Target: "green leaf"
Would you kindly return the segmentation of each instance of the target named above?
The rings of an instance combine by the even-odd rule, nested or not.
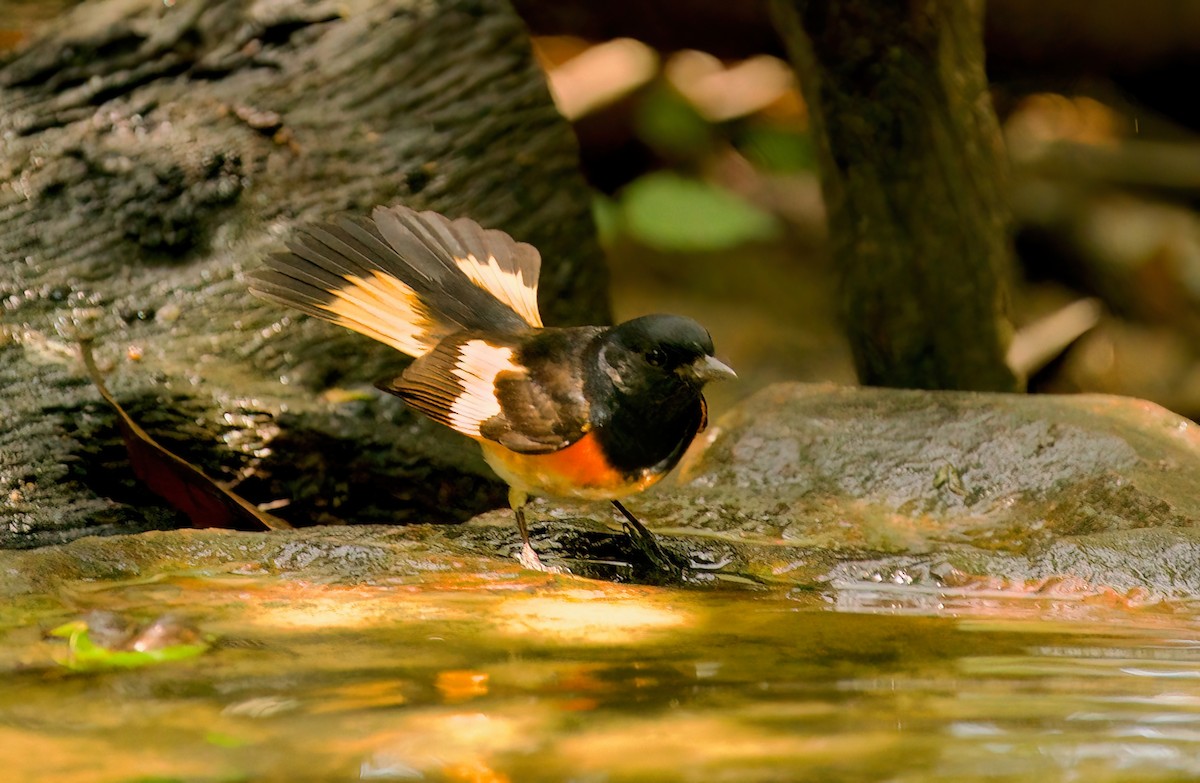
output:
[[[745,128],[735,141],[735,145],[750,162],[762,170],[774,173],[789,173],[812,171],[815,167],[815,155],[810,134],[774,125],[759,123]]]
[[[657,172],[638,179],[623,190],[620,197],[623,221],[627,233],[642,244],[662,250],[710,251],[724,249],[748,242],[768,240],[776,236],[779,230],[779,223],[773,216],[723,188],[668,172]]]
[[[600,193],[594,193],[591,203],[593,217],[597,230],[599,240],[602,246],[611,246],[621,231],[621,220],[620,207],[612,198]]]
[[[143,651],[137,650],[113,650],[97,645],[91,640],[87,624],[82,621],[74,621],[50,630],[50,635],[67,639],[68,645],[65,653],[56,657],[57,662],[69,670],[78,672],[117,669],[132,669],[166,662],[182,660],[198,656],[210,648],[207,642],[173,645]]]
[[[218,747],[233,749],[243,747],[250,744],[249,740],[230,734],[213,731],[206,733],[204,738],[206,743]]]
[[[634,131],[641,140],[663,157],[678,161],[696,159],[710,150],[714,142],[714,132],[712,126],[681,96],[672,89],[661,87],[647,94],[638,106],[634,119]]]

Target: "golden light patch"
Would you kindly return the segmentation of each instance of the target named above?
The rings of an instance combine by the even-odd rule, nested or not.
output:
[[[684,627],[694,620],[687,613],[671,607],[650,606],[635,597],[625,599],[580,592],[555,597],[515,598],[504,602],[495,614],[499,627],[512,635],[531,636],[543,641],[560,643],[613,644],[634,642],[656,632]]]
[[[482,288],[507,305],[531,325],[537,327],[542,327],[537,301],[537,280],[526,282],[520,269],[510,272],[501,269],[495,258],[489,255],[485,261],[478,260],[473,254],[463,258],[455,258],[458,268],[476,285]]]
[[[866,729],[842,734],[796,732],[780,729],[779,711],[771,712],[772,721],[749,723],[732,716],[696,714],[688,710],[671,710],[646,719],[629,718],[623,721],[595,722],[583,730],[568,735],[555,747],[556,755],[582,778],[598,777],[608,780],[678,780],[682,769],[690,773],[686,779],[705,780],[804,780],[837,779],[837,775],[804,774],[805,770],[837,769],[848,760],[876,756],[883,758],[903,747],[904,732]],[[754,773],[765,769],[792,772],[765,776]]]
[[[390,275],[375,271],[370,279],[353,276],[346,277],[347,286],[330,293],[336,298],[321,307],[337,316],[336,323],[384,343],[410,356],[418,357],[430,351],[444,335],[438,333],[433,320],[413,289]]]
[[[446,701],[452,703],[464,701],[487,695],[489,691],[488,687],[489,677],[488,673],[472,670],[447,670],[438,672],[435,683],[436,687]]]
[[[476,711],[435,712],[427,710],[394,713],[384,730],[373,732],[352,732],[337,739],[337,749],[342,755],[355,754],[364,757],[360,778],[399,779],[397,775],[369,774],[370,769],[382,772],[399,768],[416,774],[404,774],[402,779],[430,779],[471,783],[508,783],[509,779],[489,767],[489,759],[499,754],[527,751],[531,738],[545,731],[541,719],[543,712],[527,704],[517,717],[506,717],[491,709],[487,714]]]
[[[310,704],[307,708],[307,712],[314,715],[349,712],[372,709],[381,709],[399,707],[407,702],[405,692],[409,685],[407,681],[400,679],[386,679],[352,683],[315,690],[310,695]]]
[[[494,769],[485,761],[478,759],[474,759],[470,761],[447,764],[442,770],[448,780],[466,783],[510,783],[510,778],[505,774]]]
[[[257,594],[259,599],[248,604],[247,616],[252,618],[255,624],[264,628],[294,631],[313,629],[361,629],[391,626],[402,620],[409,621],[414,619],[443,621],[457,617],[455,610],[442,602],[413,593],[399,594],[390,589],[356,586],[320,585],[301,583],[288,583]]]
[[[503,372],[524,373],[524,368],[514,363],[512,348],[494,346],[482,340],[470,340],[460,346],[454,374],[461,382],[464,392],[454,401],[450,411],[450,426],[459,431],[475,437],[480,436],[480,426],[489,419],[501,413],[501,405],[494,392],[496,376]]]

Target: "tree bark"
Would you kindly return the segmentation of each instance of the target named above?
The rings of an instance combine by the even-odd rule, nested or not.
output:
[[[345,392],[396,372],[402,358],[390,348],[248,296],[241,274],[282,243],[295,224],[396,202],[473,218],[537,245],[543,253],[542,309],[549,323],[604,322],[608,316],[606,278],[571,131],[555,110],[521,23],[504,0],[341,0],[337,2],[210,0],[95,0],[76,7],[28,47],[0,62],[0,546],[33,546],[82,535],[178,525],[183,520],[131,481],[112,418],[79,372],[68,341],[55,332],[64,323],[95,334],[98,358],[116,365],[109,387],[151,434],[216,476],[237,481],[251,501],[291,500],[278,514],[296,522],[461,519],[502,500],[470,446],[416,419],[395,399]]]
[[[982,2],[978,0],[922,0],[900,4],[878,0],[773,0],[773,10],[808,103],[830,224],[833,256],[841,268],[843,309],[860,379],[866,384],[918,388],[1013,390],[1019,385],[1004,361],[1011,330],[1006,316],[1008,277],[1011,265],[1005,163],[997,121],[988,96],[982,49]]]

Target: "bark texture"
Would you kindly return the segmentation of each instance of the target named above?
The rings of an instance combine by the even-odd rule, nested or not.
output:
[[[773,9],[810,109],[835,258],[841,268],[845,318],[861,381],[871,385],[923,388],[1013,390],[1018,384],[1004,362],[1010,330],[1006,315],[1010,249],[1006,180],[1002,144],[983,69],[982,1],[918,0],[902,4],[877,0],[774,0]]]
[[[77,6],[41,38],[0,65],[0,546],[31,546],[92,533],[176,526],[182,519],[131,482],[110,414],[79,372],[68,338],[74,330],[95,334],[98,357],[114,366],[109,387],[151,434],[218,477],[240,481],[243,494],[255,501],[290,499],[277,513],[295,522],[453,520],[500,501],[503,493],[475,476],[486,472],[469,447],[412,416],[398,401],[353,391],[397,370],[402,357],[384,346],[248,296],[240,272],[252,268],[300,222],[396,202],[474,218],[537,245],[543,253],[543,311],[549,324],[606,321],[606,280],[571,131],[555,111],[521,23],[504,0],[343,0],[339,2],[208,0],[97,0]]]

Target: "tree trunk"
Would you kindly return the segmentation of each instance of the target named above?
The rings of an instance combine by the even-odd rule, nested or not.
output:
[[[1005,314],[1010,259],[1009,214],[1001,138],[984,77],[981,0],[918,0],[901,4],[882,0],[774,0],[773,8],[810,109],[835,259],[842,271],[844,312],[860,378],[865,384],[917,388],[1015,390],[1018,384],[1004,360],[1011,329]]]
[[[96,0],[76,7],[28,47],[0,64],[0,545],[30,546],[93,533],[178,525],[182,520],[132,481],[110,413],[84,379],[56,325],[71,324],[95,335],[99,359],[118,365],[109,382],[114,393],[152,434],[218,477],[238,480],[251,501],[290,500],[278,513],[294,522],[461,519],[503,498],[498,489],[474,477],[484,469],[470,446],[416,419],[395,399],[329,390],[355,389],[397,371],[401,356],[385,346],[250,297],[240,274],[282,243],[296,223],[396,202],[473,218],[537,245],[544,255],[542,308],[550,324],[607,320],[606,280],[571,131],[555,110],[521,23],[504,0],[342,0],[338,2],[210,0]]]

